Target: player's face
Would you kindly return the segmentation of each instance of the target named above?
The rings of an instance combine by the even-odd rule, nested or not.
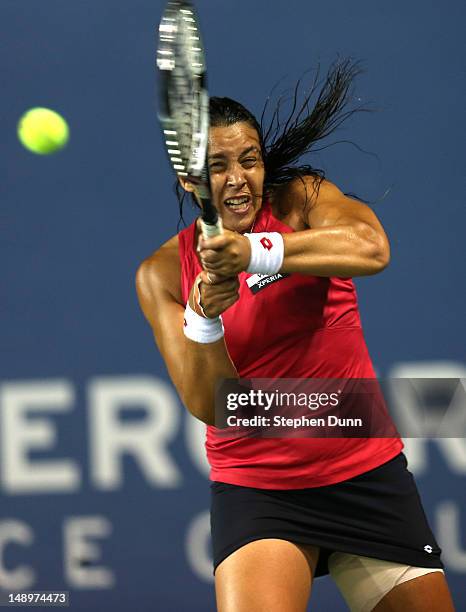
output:
[[[211,127],[209,134],[209,143],[208,162],[211,185],[212,201],[221,215],[224,227],[228,229],[242,233],[250,230],[256,215],[262,204],[262,197],[264,178],[264,166],[261,154],[259,137],[256,130],[246,122],[239,122],[227,127]]]

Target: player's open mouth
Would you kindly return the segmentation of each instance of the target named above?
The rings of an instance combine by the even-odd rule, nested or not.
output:
[[[251,203],[251,196],[239,196],[226,199],[224,202],[225,205],[228,209],[237,214],[243,214],[247,213],[250,207]]]

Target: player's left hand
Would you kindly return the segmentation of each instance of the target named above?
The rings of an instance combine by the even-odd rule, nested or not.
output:
[[[199,237],[198,246],[199,256],[204,269],[221,277],[228,277],[233,276],[247,269],[251,255],[251,249],[249,240],[239,233],[224,229],[224,234],[206,239],[201,234]]]

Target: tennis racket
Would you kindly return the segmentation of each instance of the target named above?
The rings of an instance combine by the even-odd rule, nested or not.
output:
[[[206,84],[206,68],[205,55],[200,32],[198,18],[192,4],[187,0],[170,0],[167,4],[160,22],[158,32],[157,63],[159,78],[159,120],[162,127],[163,137],[171,164],[176,174],[189,180],[195,185],[202,204],[201,226],[204,237],[211,237],[222,233],[222,223],[217,211],[211,202],[209,178],[207,164],[207,151],[209,124],[209,99]]]

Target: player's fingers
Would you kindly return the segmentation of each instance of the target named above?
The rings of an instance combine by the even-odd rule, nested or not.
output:
[[[216,295],[238,291],[239,285],[239,281],[237,276],[233,276],[228,277],[222,276],[208,270],[204,270],[201,274],[201,278],[205,280],[205,285],[216,285],[210,289],[208,289],[209,293]]]
[[[215,285],[224,281],[225,279],[211,271],[203,270],[200,274],[201,280],[204,284],[209,286],[211,285]]]
[[[223,310],[225,310],[231,306],[239,299],[239,295],[237,293],[229,298],[224,300],[222,307],[223,307]]]
[[[225,292],[237,292],[239,288],[239,282],[237,276],[233,277],[226,278],[222,277],[218,277],[222,279],[217,285],[218,289],[220,289]]]
[[[220,250],[226,247],[229,243],[228,238],[224,235],[220,235],[208,238],[206,238],[202,235],[200,236],[199,245],[202,251],[207,249],[214,250]]]
[[[196,221],[197,230],[198,234],[197,242],[197,246],[196,248],[197,252],[200,252],[201,248],[202,232],[201,219],[199,216]]]
[[[216,316],[225,310],[239,299],[239,295],[237,291],[232,291],[217,293],[213,295],[207,290],[209,289],[206,285],[206,290],[202,297],[201,301],[205,312],[210,316]]]
[[[203,298],[203,303],[210,304],[214,306],[217,305],[221,305],[225,301],[235,297],[238,295],[238,291],[228,291],[216,292],[215,294],[209,293],[207,289],[205,295]]]
[[[220,276],[224,276],[222,277],[228,276],[225,274],[221,274],[220,269],[226,267],[221,264],[223,263],[206,262],[202,262],[203,267],[205,271],[213,272]]]
[[[217,285],[222,283],[224,278],[212,272],[206,271],[206,275],[209,283],[209,285]]]
[[[200,253],[200,258],[203,263],[217,263],[223,259],[224,258],[223,254],[220,253],[211,249],[206,249],[208,250],[201,250]]]
[[[213,284],[213,280],[212,275],[209,275],[204,269],[200,274],[201,282],[205,285],[209,285]]]

